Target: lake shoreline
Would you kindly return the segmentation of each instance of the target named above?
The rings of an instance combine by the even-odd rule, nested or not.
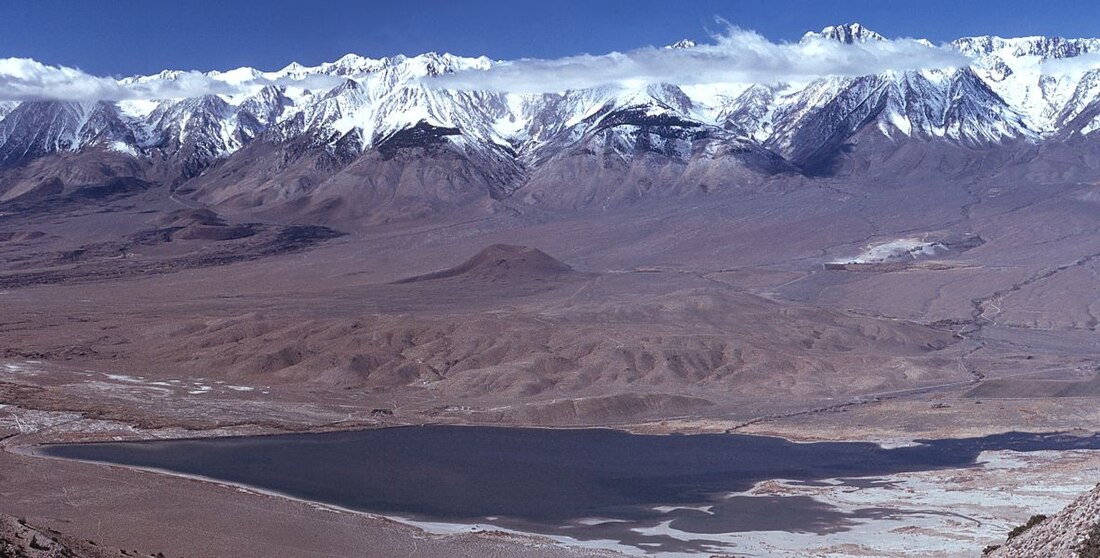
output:
[[[986,465],[982,456],[1016,454],[1048,466],[1076,450],[1100,460],[1100,438],[1066,434],[1037,435],[1012,433],[978,439],[948,439],[897,445],[792,442],[778,438],[747,435],[636,435],[610,429],[520,429],[504,427],[410,427],[313,434],[51,445],[8,449],[22,455],[79,461],[215,484],[243,492],[291,500],[324,510],[395,522],[438,535],[490,532],[530,538],[543,543],[629,553],[652,549],[668,555],[696,556],[716,537],[731,543],[746,539],[759,546],[803,532],[841,533],[876,520],[875,503],[904,502],[898,513],[908,518],[908,507],[921,504],[884,490],[868,492],[859,486],[891,485],[923,476],[983,476]],[[220,469],[226,462],[262,459],[265,468],[289,471],[241,480],[237,462]],[[728,459],[741,455],[765,455],[773,453],[747,474]],[[627,479],[654,474],[674,475],[643,489]],[[139,459],[170,459],[173,454],[196,460],[154,467]],[[918,519],[899,527],[930,530],[938,520]],[[510,469],[516,460],[526,468],[537,462],[540,468],[517,477]],[[855,506],[845,493],[854,490],[867,497],[869,506]],[[531,485],[534,478],[554,491],[541,498]],[[357,479],[338,472],[364,468],[370,478]],[[669,493],[663,486],[679,486],[678,475],[695,483]],[[532,499],[541,502],[537,515],[519,503]],[[495,470],[460,481],[470,468]],[[440,475],[464,487],[430,484]],[[617,490],[592,490],[609,482],[626,485]],[[596,469],[575,469],[585,455]],[[987,479],[972,488],[978,492],[999,481]],[[330,463],[324,473],[310,472],[319,463]],[[985,531],[966,528],[966,537],[981,536]],[[724,528],[710,536],[716,520]],[[419,470],[421,476],[407,476],[407,469]],[[687,498],[681,494],[686,488],[697,494]],[[699,506],[712,509],[700,516]],[[79,457],[89,450],[95,457]]]
[[[241,493],[279,499],[307,505],[316,510],[339,514],[348,514],[376,521],[390,522],[417,529],[429,535],[469,534],[473,532],[460,527],[472,527],[479,524],[453,524],[457,529],[446,531],[435,531],[423,527],[430,522],[358,510],[321,501],[303,498],[275,490],[260,487],[244,483],[229,481],[206,476],[172,471],[168,469],[111,463],[100,461],[52,456],[41,452],[38,448],[54,444],[38,444],[33,446],[0,446],[0,451],[31,458],[73,462],[114,469],[170,477],[236,491]],[[485,533],[501,534],[515,541],[544,546],[548,544],[608,551],[620,555],[622,551],[605,545],[587,545],[584,541],[529,532],[524,532],[493,526],[492,529],[477,530],[476,533]],[[84,442],[84,444],[94,444],[106,442]],[[196,438],[196,440],[204,440],[208,438]]]

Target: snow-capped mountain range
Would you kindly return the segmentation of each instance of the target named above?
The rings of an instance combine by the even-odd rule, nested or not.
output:
[[[1088,137],[1100,127],[1100,71],[1087,65],[1100,50],[1100,40],[1038,37],[1004,38],[984,36],[959,39],[945,46],[972,60],[961,67],[889,71],[867,75],[826,76],[799,82],[678,84],[659,81],[609,85],[547,93],[442,87],[430,78],[490,70],[507,62],[434,53],[373,59],[350,54],[334,62],[308,67],[296,63],[271,73],[248,68],[204,74],[208,79],[239,86],[226,93],[154,100],[0,102],[0,169],[17,167],[50,154],[72,152],[112,153],[172,169],[161,174],[179,183],[200,177],[206,169],[225,162],[254,145],[281,146],[285,168],[310,152],[311,178],[297,187],[309,190],[369,152],[437,144],[478,165],[487,181],[504,180],[494,195],[506,195],[526,184],[566,179],[584,167],[564,171],[550,164],[583,151],[629,174],[638,157],[662,157],[678,166],[673,182],[706,175],[713,182],[746,169],[756,172],[810,172],[858,134],[871,132],[889,140],[941,141],[970,148],[1018,142],[1037,144],[1053,138]],[[826,41],[857,45],[886,39],[857,23],[807,33],[801,43]],[[285,179],[269,169],[250,183],[258,191],[277,186],[279,199],[289,196]],[[188,79],[190,73],[166,71],[156,75],[127,78],[119,83],[132,86]],[[667,49],[697,49],[696,42],[684,39]],[[587,196],[607,197],[592,191],[568,203],[583,203]],[[538,186],[527,194],[538,198]]]

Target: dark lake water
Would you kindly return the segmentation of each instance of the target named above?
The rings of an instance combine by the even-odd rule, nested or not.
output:
[[[701,535],[756,530],[826,533],[844,529],[853,522],[898,514],[898,510],[870,509],[843,512],[807,497],[729,497],[763,480],[778,479],[812,482],[828,479],[883,476],[903,472],[974,466],[980,452],[988,450],[1036,451],[1041,450],[1100,449],[1100,436],[1010,433],[978,438],[930,440],[913,447],[886,449],[871,443],[795,443],[778,438],[741,435],[635,435],[604,429],[559,430],[476,427],[425,426],[350,432],[190,440],[129,442],[46,446],[39,451],[50,456],[162,469],[243,484],[301,498],[364,511],[430,521],[491,524],[530,532],[567,536],[585,540],[610,539],[660,552],[705,552],[706,542],[677,540],[667,536],[638,534],[630,529],[671,520],[676,529]],[[706,513],[694,510],[658,511],[655,506],[714,506]],[[616,519],[621,522],[586,525],[584,518]],[[873,480],[850,480],[855,486]]]

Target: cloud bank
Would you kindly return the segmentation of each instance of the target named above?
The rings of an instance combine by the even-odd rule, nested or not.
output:
[[[1047,75],[1076,75],[1095,70],[1100,69],[1100,52],[1090,52],[1067,58],[1057,58],[1044,61],[1041,66],[1041,71]]]
[[[46,65],[29,58],[0,58],[0,101],[39,101],[43,100],[92,101],[152,100],[197,97],[204,95],[231,95],[254,92],[267,85],[296,86],[308,89],[328,89],[340,84],[345,79],[327,75],[312,75],[298,78],[257,75],[241,80],[230,80],[195,71],[166,73],[162,76],[158,76],[117,80],[112,78],[95,76],[71,67]]]
[[[49,66],[28,58],[0,58],[0,100],[16,101],[52,99],[77,100],[87,100],[106,99],[117,100],[123,98],[124,90],[116,80],[93,76],[73,68],[58,66]]]
[[[752,31],[729,27],[726,33],[712,37],[715,42],[688,48],[643,48],[623,53],[615,52],[604,55],[583,55],[551,60],[527,59],[503,62],[485,71],[466,71],[433,79],[438,86],[461,89],[485,89],[499,91],[548,92],[615,84],[670,82],[679,84],[796,82],[828,76],[859,76],[891,71],[955,68],[970,65],[971,59],[955,49],[913,39],[875,40],[864,43],[848,44],[811,35],[798,43],[774,43]]]
[[[712,42],[687,48],[646,48],[600,55],[584,55],[553,59],[525,59],[498,62],[486,70],[469,70],[423,80],[432,87],[510,92],[552,92],[608,85],[634,85],[659,82],[670,82],[684,85],[714,83],[772,83],[805,81],[827,76],[859,76],[891,71],[956,68],[969,65],[973,60],[953,48],[912,39],[875,40],[850,45],[810,34],[799,43],[774,43],[756,33],[730,26],[724,33],[712,36]],[[287,85],[313,89],[332,88],[344,79],[320,74],[300,78],[280,77],[273,73],[171,72],[158,76],[120,80],[92,75],[72,67],[46,65],[27,58],[0,58],[0,100],[15,101],[38,100],[67,100],[74,101],[187,98],[210,94],[247,94],[267,85]]]

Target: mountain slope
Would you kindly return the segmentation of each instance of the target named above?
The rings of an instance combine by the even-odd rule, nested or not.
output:
[[[992,558],[1087,558],[1100,554],[1100,485],[1098,487],[1080,497],[1057,514],[1042,521],[1016,536],[1011,538],[1003,545],[983,555]]]
[[[754,187],[779,174],[831,175],[867,149],[988,151],[1052,143],[1080,150],[1100,124],[1100,70],[1059,70],[1050,64],[1100,52],[1100,39],[968,37],[947,45],[973,62],[959,68],[884,71],[876,74],[828,76],[788,83],[621,83],[552,92],[448,87],[435,79],[452,74],[476,75],[511,63],[434,53],[373,59],[350,54],[336,61],[310,67],[294,64],[273,72],[244,68],[201,75],[233,86],[229,92],[187,98],[86,102],[36,101],[0,103],[0,191],[29,191],[25,166],[61,153],[113,153],[132,158],[139,177],[170,184],[179,194],[225,209],[315,219],[414,218],[459,205],[487,206],[505,200],[561,208],[604,207],[650,197],[696,195],[734,187]],[[852,54],[871,51],[888,39],[856,23],[805,34],[802,45],[838,45]],[[119,81],[128,86],[177,85],[182,90],[196,75],[173,70]],[[662,51],[688,53],[709,47],[685,40]],[[63,189],[82,186],[64,179],[65,173],[38,169],[61,180]]]

